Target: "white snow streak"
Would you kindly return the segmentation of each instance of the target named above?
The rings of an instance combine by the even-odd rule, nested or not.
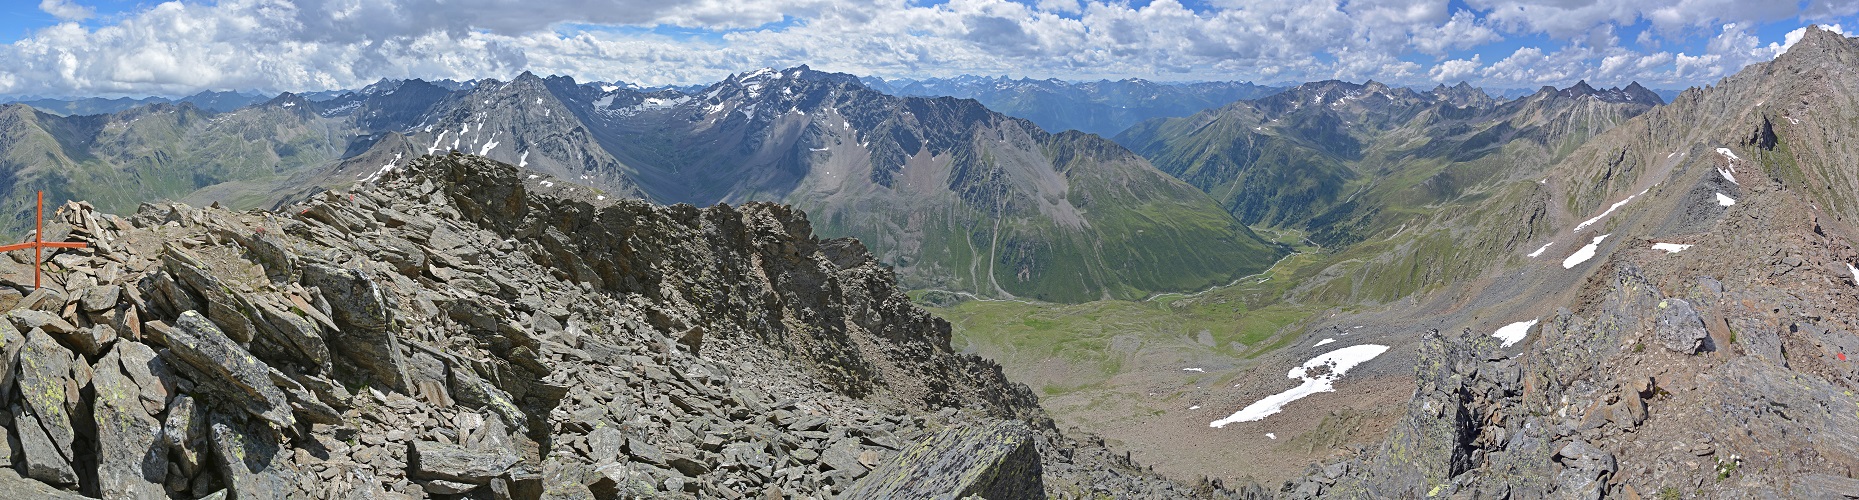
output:
[[[1529,329],[1538,323],[1540,319],[1531,319],[1533,320],[1513,323],[1500,328],[1491,335],[1497,338],[1503,340],[1502,347],[1508,348],[1527,337]]]
[[[477,154],[481,156],[489,155],[487,154],[500,144],[494,140],[497,134],[495,131],[490,139],[485,144],[481,146]]]
[[[1275,440],[1276,438],[1275,433],[1265,433],[1265,436],[1269,439]]]
[[[526,159],[529,153],[527,150],[520,152],[519,159],[519,167],[526,167],[527,163]]]
[[[1190,368],[1185,368],[1181,369],[1184,371],[1199,372],[1203,372],[1204,374],[1204,369],[1202,368],[1192,367]]]
[[[1323,346],[1323,345],[1335,342],[1335,338],[1325,338],[1316,343],[1313,347],[1318,346]]]
[[[1736,200],[1720,192],[1719,191],[1716,195],[1717,203],[1721,206],[1732,206],[1736,204]]]
[[[1716,148],[1716,151],[1730,160],[1740,160],[1740,158],[1731,150],[1727,148],[1723,148],[1719,147],[1721,148]]]
[[[435,140],[434,144],[428,149],[428,154],[432,154],[438,151],[441,148],[439,147],[448,131],[442,130]]]
[[[1626,204],[1639,195],[1645,194],[1648,190],[1644,190],[1636,195],[1632,195],[1612,205],[1606,210],[1600,214],[1577,225],[1573,232],[1579,232],[1585,228],[1597,222],[1608,215],[1615,210]]]
[[[1538,249],[1526,255],[1529,257],[1534,258],[1540,256],[1545,250],[1551,246],[1555,242],[1547,243]]]
[[[1388,346],[1371,344],[1364,344],[1338,349],[1311,359],[1302,365],[1291,369],[1287,374],[1287,378],[1302,379],[1302,383],[1296,387],[1260,400],[1223,419],[1210,422],[1210,427],[1221,428],[1230,423],[1256,421],[1281,411],[1286,404],[1319,392],[1334,392],[1333,382],[1345,375],[1352,368],[1376,357],[1388,350]],[[1306,377],[1310,370],[1327,365],[1328,369],[1324,374]]]
[[[1584,246],[1577,251],[1566,258],[1563,262],[1565,269],[1571,268],[1594,257],[1600,243],[1611,234],[1605,234],[1594,238],[1592,242]]]
[[[1676,253],[1688,249],[1694,245],[1688,244],[1662,243],[1653,243],[1652,248],[1656,250],[1663,250],[1669,253]]]
[[[1855,283],[1859,285],[1859,267],[1855,267],[1854,265],[1849,263],[1848,265],[1849,269],[1853,275]]]

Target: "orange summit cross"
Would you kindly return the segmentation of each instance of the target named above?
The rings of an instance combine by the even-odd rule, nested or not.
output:
[[[34,249],[34,289],[41,287],[41,275],[42,249],[46,247],[59,248],[84,248],[88,244],[80,242],[49,242],[43,241],[43,192],[39,191],[37,197],[37,208],[35,214],[35,227],[34,240],[29,242],[10,245],[0,246],[0,252],[7,252],[29,248]]]

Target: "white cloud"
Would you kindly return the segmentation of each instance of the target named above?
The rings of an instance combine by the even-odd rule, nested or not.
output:
[[[40,0],[39,9],[61,20],[68,21],[77,21],[87,19],[94,16],[94,9],[77,4],[71,0]]]
[[[1471,59],[1455,59],[1442,62],[1427,72],[1431,80],[1442,83],[1462,80],[1475,74],[1481,65],[1480,56],[1475,54]]]
[[[1082,12],[1083,8],[1079,0],[1039,0],[1037,6],[1040,11],[1077,14]]]
[[[94,23],[48,26],[11,45],[0,45],[0,94],[179,95],[206,89],[314,90],[357,87],[381,78],[507,78],[522,70],[646,84],[707,82],[750,67],[808,64],[820,69],[883,76],[945,76],[962,73],[1078,79],[1113,78],[1297,81],[1331,78],[1409,83],[1466,79],[1494,86],[1565,85],[1580,77],[1600,81],[1703,82],[1780,53],[1798,39],[1758,40],[1749,27],[1777,16],[1852,15],[1854,2],[1820,1],[1785,8],[1719,0],[1468,0],[1468,8],[1453,11],[1441,0],[1344,1],[1222,0],[1189,9],[1177,0],[1156,0],[1139,5],[1119,0],[953,0],[932,6],[913,0],[684,0],[575,0],[523,3],[492,0],[224,0],[214,3],[170,1]],[[1641,19],[1663,26],[1721,26],[1698,56],[1657,50],[1659,28],[1638,35],[1642,53],[1620,47],[1615,25]],[[1541,33],[1560,38],[1557,43],[1496,54],[1480,49],[1511,36]],[[43,0],[42,10],[90,15],[70,0]]]

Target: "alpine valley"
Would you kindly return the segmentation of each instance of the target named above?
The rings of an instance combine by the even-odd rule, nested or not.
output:
[[[1811,26],[1773,59],[1667,97],[1636,83],[1602,89],[1582,81],[1495,96],[1467,83],[1421,88],[1330,80],[1274,87],[1241,82],[1066,81],[975,77],[893,79],[793,68],[744,71],[707,85],[650,87],[531,74],[469,81],[382,80],[361,89],[272,94],[210,92],[179,99],[23,99],[0,107],[0,228],[10,239],[83,242],[37,260],[15,251],[0,261],[0,497],[11,498],[1434,498],[1859,498],[1859,274],[1859,39]],[[43,227],[30,199],[46,192]]]

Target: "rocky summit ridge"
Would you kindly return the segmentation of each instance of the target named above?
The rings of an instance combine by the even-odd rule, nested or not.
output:
[[[278,212],[148,204],[128,218],[98,212],[82,202],[65,203],[47,223],[45,239],[90,242],[49,256],[47,287],[0,294],[7,321],[0,321],[0,431],[10,467],[0,468],[0,497],[211,498],[888,498],[1145,496],[1173,498],[1233,494],[1210,482],[1191,488],[1151,474],[1090,436],[1058,432],[1025,386],[1008,382],[994,363],[950,350],[950,325],[915,307],[856,239],[816,239],[804,214],[783,205],[653,206],[477,157],[455,154],[419,158],[351,192],[330,191]],[[26,256],[0,259],[0,271],[11,280],[31,273]]]

